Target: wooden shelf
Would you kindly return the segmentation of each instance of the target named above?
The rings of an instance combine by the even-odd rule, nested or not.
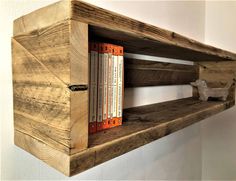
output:
[[[208,117],[214,115],[231,107],[234,105],[234,101],[227,101],[223,102],[219,101],[202,102],[195,98],[186,98],[177,100],[160,103],[132,108],[126,109],[124,111],[124,123],[122,126],[118,127],[94,134],[89,137],[89,149],[80,153],[73,155],[72,161],[85,160],[86,157],[90,157],[89,161],[84,164],[82,169],[87,169],[137,148],[179,130],[191,125]],[[83,171],[79,168],[72,168],[72,176],[74,169],[77,172]]]
[[[236,60],[236,54],[231,52],[227,51],[207,45],[186,37],[172,31],[170,31],[145,23],[133,19],[92,5],[78,0],[71,0],[69,1],[61,1],[50,6],[40,9],[14,21],[14,36],[18,36],[30,32],[34,34],[41,32],[46,28],[58,22],[70,19],[88,24],[90,33],[92,35],[108,39],[124,46],[126,51],[129,52],[174,58],[197,61],[213,61]],[[52,10],[55,15],[52,19],[51,17]]]
[[[195,65],[181,65],[131,59],[125,59],[125,87],[170,85],[179,85],[186,84],[199,78],[206,80],[214,85],[223,85],[235,78],[236,66],[236,54],[231,52],[207,45],[183,36],[177,33],[159,28],[77,0],[63,0],[23,16],[15,20],[12,42],[14,114],[14,140],[15,144],[66,175],[71,176],[139,147],[233,106],[235,98],[235,87],[231,88],[228,101],[222,102],[213,101],[203,102],[197,100],[198,96],[194,88],[193,98],[183,99],[128,109],[124,110],[124,122],[122,126],[89,136],[88,132],[89,76],[89,64],[88,49],[89,41],[98,40],[109,42],[124,46],[125,52],[195,61]],[[71,86],[83,87],[72,91]]]

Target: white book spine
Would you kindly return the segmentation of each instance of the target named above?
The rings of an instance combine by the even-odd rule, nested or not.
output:
[[[117,95],[118,93],[117,98],[117,117],[122,117],[123,101],[123,56],[118,56],[118,68],[117,73],[118,71],[117,80]]]
[[[90,54],[90,122],[96,122],[97,102],[97,72],[98,56],[98,52],[94,51],[91,51]]]
[[[112,57],[112,60],[113,58],[112,63],[113,70],[112,75],[113,73],[112,78],[112,117],[117,117],[117,71],[118,63],[117,65],[118,61],[118,56],[114,55]]]
[[[102,62],[104,55],[104,54],[99,53],[98,68],[99,66],[98,71],[99,75],[98,76],[98,111],[97,116],[98,114],[97,122],[100,122],[101,124],[102,120],[103,116],[102,117],[103,111],[102,113],[103,109],[102,111],[103,105],[103,60]]]
[[[108,97],[107,91],[108,87],[107,89],[108,83],[108,75],[107,77],[108,73],[108,53],[104,53],[103,56],[103,120],[106,120],[107,118],[107,95]]]
[[[112,118],[112,95],[113,95],[112,92],[112,71],[113,73],[112,64],[112,53],[109,53],[108,56],[108,117],[109,119]]]

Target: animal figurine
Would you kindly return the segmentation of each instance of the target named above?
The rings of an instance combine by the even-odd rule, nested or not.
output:
[[[191,82],[190,84],[195,87],[197,87],[200,98],[199,99],[203,101],[207,101],[209,97],[216,98],[221,99],[219,100],[225,101],[227,98],[229,94],[229,90],[233,84],[234,82],[232,81],[227,83],[227,85],[223,88],[209,88],[207,85],[206,81],[201,79],[199,79],[194,82]]]

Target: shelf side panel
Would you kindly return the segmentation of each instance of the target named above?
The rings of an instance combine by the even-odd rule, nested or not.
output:
[[[15,98],[14,102],[18,107],[15,112],[15,126],[56,149],[64,152],[70,154],[86,149],[88,144],[88,25],[83,23],[67,20],[26,33],[22,35],[15,36],[13,39],[13,68],[14,72],[13,76],[14,82]],[[80,91],[73,91],[70,86],[85,86],[87,89]],[[25,106],[20,107],[20,103]],[[31,126],[31,121],[35,126]],[[17,100],[21,97],[20,102]],[[17,109],[20,108],[20,113]],[[27,97],[27,99],[22,98]]]
[[[13,70],[13,77],[14,123],[14,128],[29,135],[62,152],[69,154],[70,141],[69,137],[70,121],[70,108],[69,102],[70,94],[67,86],[56,77],[35,57],[19,43],[14,39],[12,40]]]

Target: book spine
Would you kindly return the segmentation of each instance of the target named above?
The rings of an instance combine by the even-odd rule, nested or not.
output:
[[[116,120],[117,116],[117,69],[118,65],[117,62],[118,64],[117,47],[115,46],[113,46],[112,51],[113,51],[112,56],[112,116],[111,127],[114,127],[115,125]]]
[[[113,72],[113,63],[112,65],[113,57],[112,52],[113,46],[114,45],[110,44],[108,46],[108,99],[107,97],[108,101],[108,123],[109,127],[111,127],[112,117],[113,109],[112,105],[113,101],[112,102],[113,95],[113,91],[112,93],[113,89],[112,88],[113,84],[112,86],[113,80],[112,82],[113,78],[112,80]]]
[[[99,131],[103,129],[103,58],[104,60],[103,48],[102,44],[99,44],[99,48],[98,63],[98,100],[97,98],[98,103],[97,118],[97,131]]]
[[[124,92],[123,83],[124,65],[123,58],[123,47],[120,46],[116,48],[118,48],[118,68],[117,73],[118,71],[117,76],[117,118],[118,118],[115,126],[121,125],[122,124],[122,120],[123,104],[123,96]]]
[[[89,58],[90,56],[90,80],[89,99],[89,133],[91,134],[96,132],[97,112],[97,76],[98,52],[98,44],[96,43],[90,43]]]
[[[108,70],[109,56],[108,52],[109,54],[108,44],[104,43],[103,46],[103,129],[105,129],[109,128],[108,119]]]

